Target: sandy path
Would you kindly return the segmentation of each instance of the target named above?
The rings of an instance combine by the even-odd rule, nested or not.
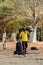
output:
[[[28,55],[27,53],[25,57],[22,55],[14,55],[13,52],[14,50],[9,49],[7,50],[0,50],[0,65],[43,65],[43,49],[35,50],[29,50],[28,53]]]

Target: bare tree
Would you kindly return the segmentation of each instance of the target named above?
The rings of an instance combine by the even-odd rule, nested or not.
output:
[[[43,1],[41,0],[30,0],[29,4],[31,9],[33,13],[32,14],[33,18],[33,22],[32,27],[34,24],[34,27],[37,23],[39,19],[40,21],[40,15],[41,9],[40,8],[42,7],[42,3]],[[40,4],[41,4],[41,5],[40,6]]]
[[[42,3],[43,1],[39,0],[30,0],[29,3],[30,8],[32,11],[32,13],[33,21],[31,26],[34,28],[34,32],[31,32],[30,37],[30,41],[34,43],[36,42],[36,33],[37,25],[38,21],[40,21],[42,17],[40,16],[43,15],[39,12],[41,12],[41,10],[40,8],[42,7]],[[41,5],[40,6],[40,4],[41,4]]]

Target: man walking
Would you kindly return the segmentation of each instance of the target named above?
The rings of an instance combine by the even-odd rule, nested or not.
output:
[[[28,45],[27,43],[28,39],[28,34],[29,34],[27,30],[26,32],[26,28],[25,26],[23,30],[20,34],[21,40],[22,41],[22,45],[24,53],[26,53]]]

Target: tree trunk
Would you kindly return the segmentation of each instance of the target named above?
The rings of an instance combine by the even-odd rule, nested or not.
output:
[[[15,32],[12,32],[11,35],[11,41],[16,41],[16,36]]]
[[[36,43],[37,42],[36,31],[37,28],[36,27],[33,29],[35,30],[30,33],[30,37],[29,42]]]
[[[3,49],[7,49],[6,38],[6,28],[4,28],[3,35],[2,37]]]

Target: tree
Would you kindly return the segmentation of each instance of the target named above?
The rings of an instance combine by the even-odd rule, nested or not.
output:
[[[31,24],[35,26],[37,24],[38,20],[40,20],[41,17],[40,17],[41,15],[40,16],[41,8],[43,5],[42,4],[43,1],[42,0],[30,0],[29,4],[30,4],[30,7],[33,13],[32,13],[32,17],[33,17],[33,24]],[[40,5],[41,4],[41,5]],[[43,10],[43,9],[42,9]],[[35,24],[35,25],[34,24]]]
[[[21,1],[21,0],[13,0],[13,1],[11,0],[13,3],[14,4],[14,11],[15,11],[15,14],[17,17],[23,17],[23,18],[30,19],[31,18],[33,21],[32,23],[35,22],[37,20],[40,19],[40,16],[39,16],[41,11],[43,11],[42,7],[43,7],[43,1],[42,0],[23,0]],[[38,16],[39,16],[39,17]]]
[[[36,16],[40,14],[38,13],[42,10],[43,12],[42,6],[43,8],[43,0],[21,0],[23,1],[19,0],[4,0],[4,2],[0,4],[0,17],[1,21],[6,21],[13,19],[17,17],[22,17],[27,19],[31,19],[30,18],[35,21],[35,19],[38,17]],[[3,19],[4,19],[5,20],[3,20]],[[32,21],[32,23],[33,23],[33,22]]]
[[[28,19],[32,19],[32,25],[31,25],[35,30],[35,27],[37,23],[42,17],[40,17],[40,12],[43,12],[43,7],[42,9],[43,5],[43,0],[4,0],[4,2],[0,4],[0,22],[7,22],[17,18],[24,18],[30,20]]]

